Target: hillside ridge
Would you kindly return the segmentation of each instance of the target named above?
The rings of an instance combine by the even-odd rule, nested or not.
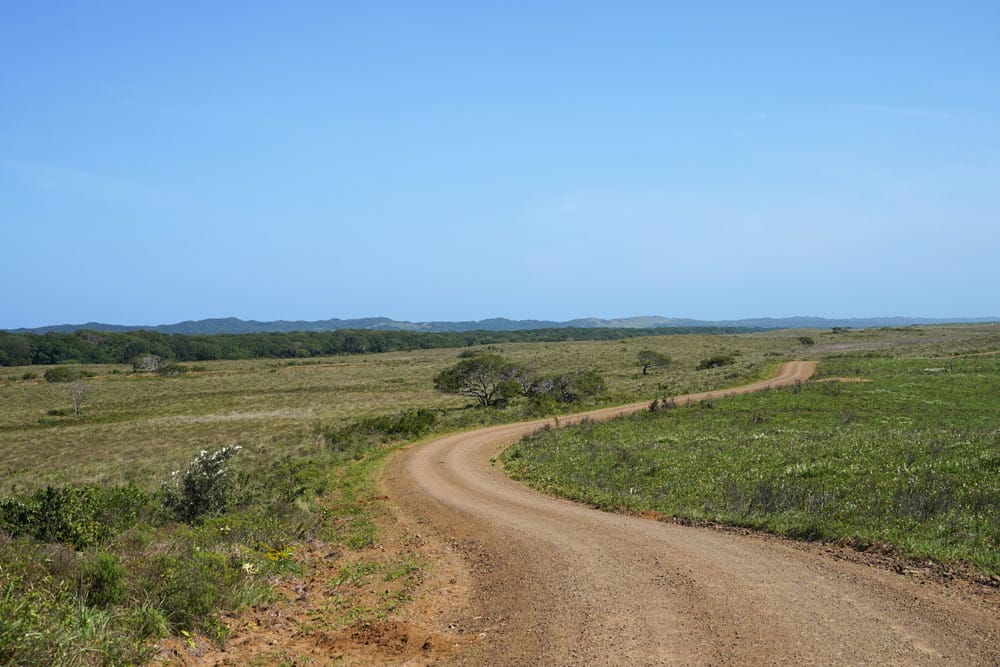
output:
[[[273,333],[308,331],[327,331],[345,329],[387,331],[440,332],[481,331],[514,331],[556,328],[627,328],[644,329],[670,327],[732,327],[766,329],[809,328],[869,328],[911,326],[916,325],[1000,322],[1000,317],[956,318],[929,318],[896,316],[859,318],[830,318],[810,316],[748,318],[732,320],[704,320],[655,316],[635,316],[622,318],[582,318],[565,321],[495,318],[472,321],[437,321],[415,322],[395,320],[385,317],[346,319],[334,318],[323,320],[281,320],[269,321],[243,320],[235,317],[192,320],[169,324],[149,325],[123,325],[94,322],[54,325],[32,328],[7,329],[7,332],[43,334],[49,332],[70,333],[81,330],[122,332],[144,330],[170,334],[212,334]]]

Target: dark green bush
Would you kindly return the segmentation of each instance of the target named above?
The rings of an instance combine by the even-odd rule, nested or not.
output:
[[[48,487],[22,499],[5,499],[0,502],[0,528],[14,536],[29,535],[41,541],[68,543],[79,549],[96,543],[134,524],[149,507],[150,496],[132,485],[107,487],[83,485],[82,486]]]
[[[181,556],[167,554],[154,557],[148,561],[146,569],[142,574],[145,585],[145,593],[151,602],[162,614],[171,630],[190,630],[205,626],[218,608],[229,606],[237,594],[237,585],[242,575],[241,571],[220,554],[197,550],[193,550]]]
[[[165,637],[169,632],[167,620],[161,611],[149,605],[143,605],[132,610],[126,620],[126,627],[132,635],[141,640],[150,639],[155,640]]]
[[[342,451],[354,450],[375,443],[384,443],[399,440],[417,439],[431,431],[438,419],[438,413],[432,410],[421,408],[416,410],[409,410],[393,415],[382,415],[363,418],[341,428],[323,431],[323,436],[334,449]]]
[[[90,606],[101,608],[107,608],[122,603],[127,595],[126,576],[126,571],[114,555],[102,552],[97,554],[95,559],[85,565],[81,577],[81,589],[86,603]]]
[[[701,360],[697,366],[697,370],[704,370],[733,364],[736,361],[732,355],[724,355],[720,354]]]
[[[93,377],[95,373],[73,366],[59,366],[45,370],[44,378],[47,382],[56,383],[69,383],[87,377]]]

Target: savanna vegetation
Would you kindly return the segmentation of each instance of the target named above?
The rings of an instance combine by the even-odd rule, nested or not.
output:
[[[162,374],[159,363],[132,365],[139,351],[129,349],[127,363],[5,368],[0,375],[0,664],[134,664],[147,659],[160,636],[225,643],[230,632],[225,615],[251,604],[279,604],[281,582],[317,566],[310,553],[338,566],[337,611],[309,622],[331,631],[392,613],[419,586],[421,559],[379,548],[393,521],[373,482],[386,457],[401,444],[436,433],[739,384],[770,374],[781,360],[852,355],[823,367],[828,374],[854,363],[876,383],[838,386],[837,401],[862,388],[907,386],[927,368],[947,368],[948,372],[924,374],[937,383],[962,376],[979,381],[988,368],[956,356],[1000,350],[1000,327],[972,326],[869,331],[808,332],[813,344],[803,344],[800,331],[742,335],[678,335],[594,341],[510,343],[334,357],[202,361]],[[482,407],[475,396],[434,386],[434,379],[469,361],[492,355],[520,370],[518,386],[501,404]],[[912,471],[928,463],[961,432],[984,457],[997,446],[980,440],[986,417],[967,406],[932,437],[914,440]],[[877,407],[859,402],[833,408],[831,431],[855,428],[852,443],[875,431]],[[921,429],[934,421],[934,401],[949,401],[944,384],[899,393],[897,402],[922,401]],[[953,509],[987,502],[991,487],[981,487],[981,498],[939,476],[941,506]],[[735,475],[729,502],[755,517],[754,478]],[[835,390],[819,384],[798,394],[773,392],[794,410],[816,411],[803,401]],[[739,437],[782,422],[782,409],[761,405],[759,424],[744,423]],[[877,380],[889,357],[922,358],[909,372]],[[380,576],[374,603],[353,600],[354,582]],[[670,364],[644,376],[639,354],[648,349],[671,358]],[[833,482],[846,458],[824,458],[814,478]],[[721,403],[714,409],[667,410],[667,420],[689,413],[726,415]],[[702,360],[726,356],[732,363],[700,368]],[[530,472],[526,448],[519,455],[523,473]],[[718,431],[716,448],[723,448],[725,431]],[[762,474],[773,470],[747,458]],[[973,456],[963,449],[954,462]]]
[[[1000,575],[1000,356],[904,359],[832,354],[820,361],[820,382],[680,407],[657,403],[656,410],[612,422],[544,431],[517,444],[504,455],[511,475],[544,489],[605,508],[630,511],[653,511],[674,517],[754,527],[797,538],[847,543],[860,548],[887,544],[906,557],[973,563],[984,575]],[[823,378],[865,378],[865,382],[823,382]]]

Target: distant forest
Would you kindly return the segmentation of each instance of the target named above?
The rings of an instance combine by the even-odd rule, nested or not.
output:
[[[147,354],[178,362],[267,358],[302,358],[472,346],[497,343],[614,340],[644,336],[662,336],[684,334],[730,334],[757,331],[762,329],[742,327],[672,327],[650,329],[592,328],[560,328],[512,331],[475,331],[430,333],[399,331],[346,330],[313,332],[195,335],[167,334],[145,330],[122,332],[80,330],[72,333],[18,334],[0,331],[0,366],[48,365],[70,363],[102,364],[107,363],[128,363]]]

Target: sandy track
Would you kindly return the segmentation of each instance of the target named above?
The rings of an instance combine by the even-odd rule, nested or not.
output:
[[[1000,664],[1000,606],[996,594],[914,580],[884,570],[836,560],[781,540],[682,526],[597,511],[578,504],[543,495],[505,477],[490,461],[503,447],[550,421],[542,420],[448,436],[400,453],[390,465],[382,483],[404,521],[451,544],[461,555],[471,578],[471,596],[457,616],[461,629],[481,638],[455,660],[471,664],[922,664]],[[682,403],[789,384],[809,378],[815,370],[810,361],[784,364],[775,378],[743,387],[680,397]],[[605,419],[645,408],[644,403],[559,419],[563,425],[586,418]]]

